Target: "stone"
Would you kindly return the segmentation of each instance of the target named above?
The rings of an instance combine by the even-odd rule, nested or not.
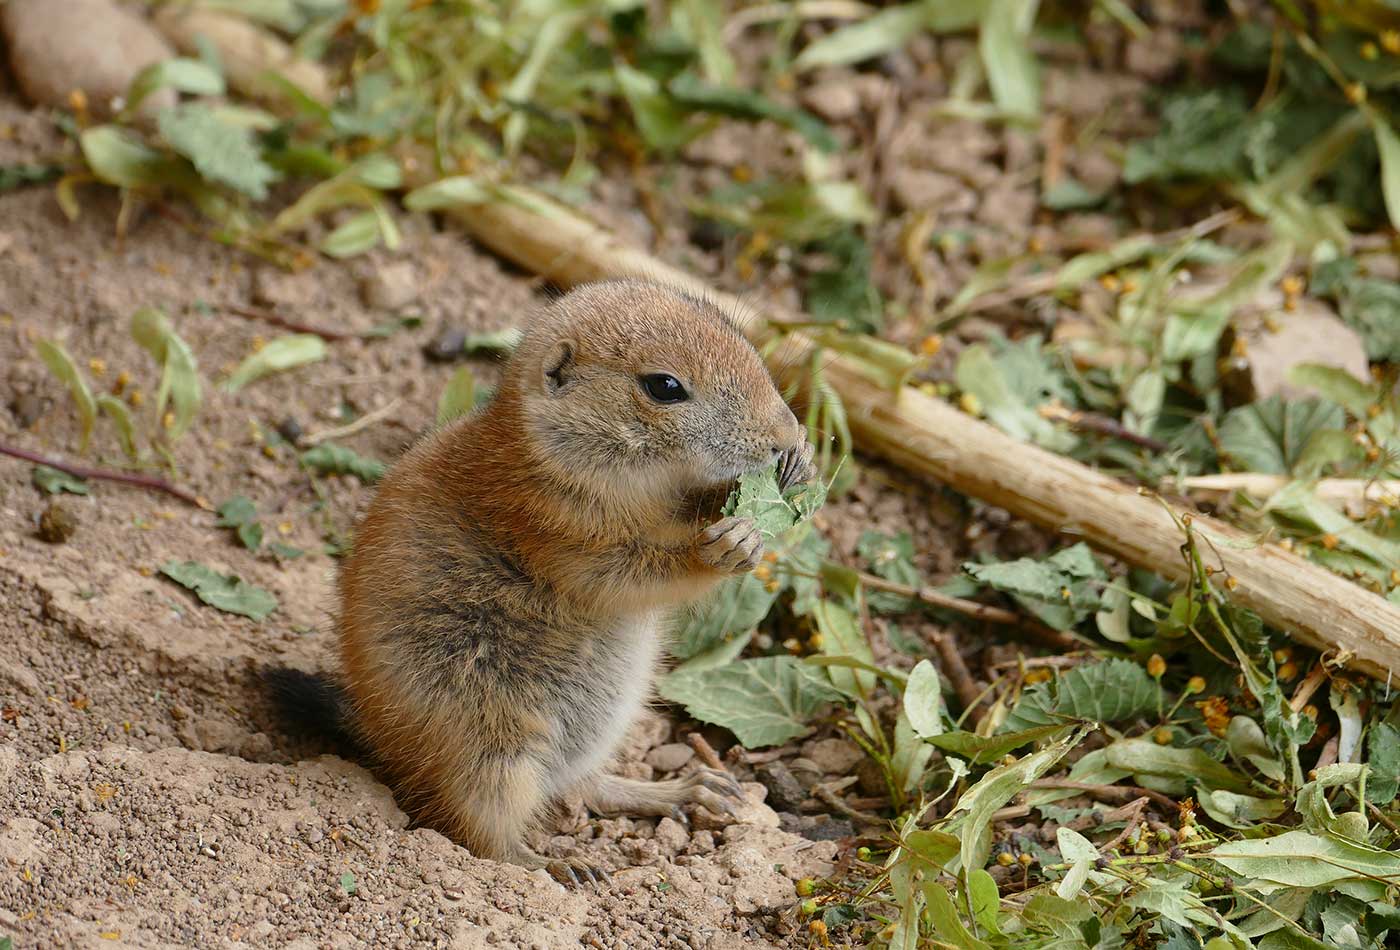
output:
[[[843,776],[848,775],[864,758],[864,753],[856,746],[847,740],[835,738],[810,741],[803,746],[803,754],[814,763],[824,774]]]
[[[837,123],[846,121],[856,116],[862,107],[859,91],[848,78],[830,80],[811,86],[804,90],[801,99],[804,106],[828,122]]]
[[[903,209],[912,211],[925,210],[937,210],[954,215],[967,214],[976,206],[976,195],[956,177],[941,172],[904,166],[897,168],[892,175],[890,181],[892,195]]]
[[[0,6],[0,30],[7,40],[10,66],[24,94],[37,105],[64,108],[70,105],[70,94],[80,89],[92,114],[105,118],[118,111],[133,79],[146,67],[173,57],[174,52],[153,26],[137,14],[109,0],[9,0]],[[173,89],[162,89],[146,98],[139,109],[141,116],[148,117],[178,101]]]
[[[76,511],[70,506],[54,498],[40,515],[38,527],[38,537],[46,542],[56,544],[64,543],[72,537],[78,528],[79,521]]]
[[[645,761],[659,772],[677,772],[691,761],[694,756],[694,750],[688,745],[684,743],[668,743],[652,749],[646,756]]]
[[[397,311],[416,301],[419,295],[416,272],[413,263],[405,260],[392,262],[381,265],[368,272],[360,281],[360,290],[363,303],[370,308],[389,312]]]
[[[769,790],[768,801],[778,811],[796,812],[807,795],[806,790],[788,767],[780,760],[759,765],[756,770],[757,779]]]

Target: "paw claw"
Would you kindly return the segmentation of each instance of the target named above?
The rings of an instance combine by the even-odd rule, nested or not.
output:
[[[804,439],[799,446],[783,454],[780,458],[777,471],[777,479],[779,488],[785,491],[794,485],[808,481],[815,476],[816,471],[812,461],[814,452],[812,444]]]
[[[762,535],[753,519],[737,517],[727,517],[705,528],[700,534],[697,540],[700,556],[707,563],[725,573],[735,574],[746,573],[756,566],[763,553]]]

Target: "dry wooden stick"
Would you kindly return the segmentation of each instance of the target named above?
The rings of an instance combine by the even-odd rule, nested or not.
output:
[[[1177,581],[1187,580],[1190,572],[1182,553],[1181,510],[1089,467],[1018,440],[944,402],[907,386],[892,394],[854,361],[838,355],[827,363],[823,378],[843,399],[854,438],[863,449],[1048,528]],[[1234,580],[1233,597],[1271,624],[1310,646],[1335,654],[1332,661],[1387,681],[1400,664],[1400,607],[1273,544],[1264,544],[1219,521],[1194,514],[1195,530],[1210,542],[1216,566]],[[625,243],[604,229],[543,195],[512,187],[494,199],[452,212],[460,224],[481,242],[506,258],[566,288],[603,278],[648,277],[707,298],[732,314],[754,313],[755,303],[715,291],[693,276]],[[804,361],[794,356],[815,347],[799,333],[792,333],[774,370],[788,382],[805,385]],[[764,320],[752,320],[745,330],[761,342],[773,332]]]
[[[156,476],[138,474],[76,465],[0,442],[0,454],[48,467],[80,478],[107,481],[137,486],[165,493],[193,506],[206,510],[214,510],[209,502]]]
[[[888,580],[866,572],[856,572],[863,586],[915,599],[931,606],[950,610],[972,618],[1017,627],[1026,638],[1053,649],[1072,650],[1081,648],[1083,644],[1070,635],[1008,610],[948,595],[931,587],[915,587]]]
[[[315,335],[329,342],[334,342],[359,338],[360,334],[329,330],[303,323],[268,310],[232,303],[226,303],[220,306],[223,310],[246,319],[262,321],[294,332]]]

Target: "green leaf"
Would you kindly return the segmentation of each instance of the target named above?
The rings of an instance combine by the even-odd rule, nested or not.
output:
[[[129,87],[123,112],[127,115],[133,114],[137,108],[149,95],[162,88],[170,88],[186,94],[205,96],[223,96],[226,89],[222,75],[208,64],[200,60],[177,57],[155,63],[141,70],[132,81]]]
[[[1380,536],[1351,521],[1346,515],[1318,497],[1307,483],[1293,482],[1281,489],[1270,498],[1265,510],[1307,526],[1317,533],[1334,535],[1341,547],[1364,555],[1382,567],[1387,568],[1400,563],[1400,541]]]
[[[1233,409],[1223,419],[1218,433],[1223,452],[1238,470],[1274,474],[1288,474],[1299,461],[1310,439],[1320,431],[1343,429],[1346,416],[1340,407],[1320,399],[1298,399],[1286,401],[1274,395],[1268,399]]]
[[[1368,114],[1371,119],[1381,163],[1381,183],[1385,206],[1393,228],[1400,229],[1400,137],[1380,113],[1369,109]]]
[[[0,164],[0,194],[29,185],[40,184],[61,178],[65,168],[61,165],[21,163],[19,164]]]
[[[345,259],[362,254],[379,245],[382,235],[379,215],[373,209],[353,215],[324,237],[318,245],[320,251],[330,257],[337,259]]]
[[[493,199],[492,191],[477,178],[469,176],[456,176],[445,178],[413,190],[404,196],[403,203],[407,210],[415,212],[428,212],[447,209],[469,207],[486,203]]]
[[[1101,662],[1077,667],[1050,680],[1034,685],[1024,693],[1000,728],[1010,732],[1063,723],[1070,719],[1106,723],[1115,723],[1158,711],[1162,701],[1161,687],[1136,663],[1121,659],[1112,659]]]
[[[988,737],[980,736],[970,732],[959,730],[929,737],[928,742],[944,751],[951,753],[975,765],[983,765],[998,761],[1010,753],[1028,744],[1059,734],[1063,728],[1062,724],[1056,723],[1011,733],[1004,733]]]
[[[96,398],[96,404],[113,422],[117,429],[118,437],[124,452],[131,459],[138,459],[139,453],[136,443],[135,427],[126,403],[109,394],[102,394]]]
[[[472,356],[484,354],[500,357],[509,356],[517,348],[523,337],[523,333],[519,328],[509,327],[498,330],[473,334],[469,334],[464,341],[462,350],[463,356]]]
[[[638,130],[648,145],[662,152],[673,152],[689,142],[703,130],[703,126],[688,121],[688,113],[679,107],[664,91],[659,81],[653,77],[624,63],[616,63],[614,67],[614,78],[632,110]]]
[[[682,704],[695,719],[723,726],[733,732],[746,748],[779,744],[808,732],[806,721],[827,703],[841,700],[842,694],[831,686],[823,672],[787,655],[744,660],[726,666],[696,671],[676,671],[660,680],[659,692],[667,700]]]
[[[724,581],[707,599],[693,606],[682,615],[671,645],[672,654],[681,659],[687,659],[706,652],[753,629],[765,617],[779,594],[767,590],[763,582],[750,573]]]
[[[1098,588],[1106,579],[1106,574],[1085,544],[1080,543],[1039,561],[1028,557],[1009,562],[986,564],[964,564],[966,573],[981,583],[1009,594],[1020,604],[1047,624],[1062,630],[1069,629],[1099,609],[1100,603]]]
[[[192,178],[188,167],[178,160],[148,147],[135,139],[127,132],[115,126],[105,125],[86,129],[79,136],[79,144],[88,167],[98,179],[108,184],[123,188],[160,187],[167,185],[188,186]]]
[[[221,574],[197,562],[169,562],[161,567],[161,573],[197,594],[200,600],[225,612],[241,615],[260,621],[277,609],[277,600],[272,594],[235,576]]]
[[[217,510],[218,520],[215,524],[220,527],[235,527],[253,520],[257,517],[256,507],[251,500],[243,496],[236,496],[221,504]]]
[[[819,480],[790,486],[785,492],[778,489],[775,466],[742,476],[723,509],[724,515],[752,518],[756,523],[766,544],[783,535],[810,518],[825,502],[825,489]]]
[[[960,390],[975,396],[990,421],[1011,436],[1062,453],[1069,452],[1077,446],[1078,440],[1074,435],[1040,415],[1038,408],[1054,398],[1071,405],[1075,401],[1060,373],[1050,367],[1038,337],[1033,336],[1018,342],[975,343],[962,351],[956,364],[955,379]]]
[[[235,392],[250,383],[270,374],[283,371],[324,359],[329,351],[323,338],[312,334],[292,334],[274,339],[243,361],[225,383],[225,389],[229,392]]]
[[[323,443],[303,452],[300,457],[300,463],[322,474],[353,475],[366,484],[372,484],[380,480],[387,471],[387,466],[378,460],[362,456],[350,449],[328,443]]]
[[[903,698],[903,709],[915,734],[919,737],[926,739],[938,736],[943,732],[941,683],[936,668],[927,660],[920,660],[910,672]]]
[[[1071,865],[1070,869],[1060,881],[1055,890],[1056,896],[1064,900],[1072,900],[1077,897],[1100,855],[1096,847],[1085,837],[1069,828],[1061,827],[1056,830],[1057,845],[1065,862]]]
[[[1287,803],[1277,798],[1263,798],[1226,791],[1201,788],[1195,791],[1196,799],[1209,817],[1227,827],[1243,830],[1250,828],[1262,821],[1270,821],[1280,817],[1289,809]]]
[[[352,895],[356,893],[357,889],[357,885],[355,877],[353,873],[346,871],[340,877],[339,882],[342,889],[347,895]]]
[[[439,399],[436,414],[437,425],[442,426],[461,416],[468,414],[476,408],[476,388],[474,376],[468,367],[460,367],[453,375]]]
[[[157,119],[161,135],[176,152],[187,157],[205,180],[227,186],[256,200],[263,200],[267,195],[267,186],[278,178],[276,171],[264,161],[249,128],[223,119],[214,108],[199,104],[188,104],[161,111]]]
[[[867,666],[874,666],[873,653],[856,616],[843,605],[832,599],[824,599],[817,602],[813,610],[813,615],[823,639],[821,652],[830,657],[852,657]],[[836,688],[850,695],[870,696],[875,686],[875,675],[865,669],[832,666],[828,668],[828,674]]]
[[[1202,855],[1223,865],[1236,875],[1252,879],[1259,892],[1268,893],[1286,887],[1322,888],[1335,886],[1343,881],[1380,879],[1393,884],[1400,883],[1400,855],[1330,835],[1320,835],[1302,831],[1290,831],[1273,837],[1220,843]]]
[[[78,412],[82,435],[80,449],[85,450],[89,442],[96,419],[97,404],[85,379],[65,349],[58,343],[41,338],[36,344],[38,355],[53,375],[66,385],[74,400]]]
[[[923,31],[939,33],[965,31],[975,26],[988,6],[988,0],[915,0],[881,9],[857,23],[838,29],[816,40],[803,49],[794,62],[794,70],[801,71],[827,66],[841,66],[868,60],[900,48],[912,37]]]
[[[750,90],[712,85],[691,73],[683,73],[670,81],[666,88],[675,101],[691,110],[750,120],[768,119],[793,129],[821,152],[835,152],[840,142],[823,122],[804,110],[784,105]]]
[[[1246,792],[1252,787],[1248,781],[1228,766],[1214,759],[1202,749],[1196,748],[1185,749],[1159,745],[1147,739],[1122,739],[1111,744],[1105,749],[1107,762],[1110,766],[1137,775],[1151,776],[1168,781],[1184,792],[1189,779],[1212,789],[1220,789],[1240,793]]]
[[[1376,387],[1359,380],[1348,371],[1332,365],[1313,363],[1301,363],[1292,367],[1288,374],[1289,383],[1314,389],[1325,398],[1342,406],[1355,417],[1365,419],[1370,405],[1380,402],[1381,394]]]
[[[1371,770],[1366,787],[1366,799],[1374,804],[1383,805],[1394,800],[1400,790],[1400,728],[1388,722],[1382,722],[1372,726],[1367,739],[1368,764]]]
[[[1214,181],[1233,181],[1245,178],[1245,150],[1249,132],[1249,111],[1239,88],[1222,88],[1200,93],[1186,93],[1173,96],[1161,110],[1161,126],[1154,138],[1130,144],[1122,175],[1127,184],[1178,179],[1202,179]]]
[[[85,480],[45,465],[35,465],[31,476],[34,486],[47,494],[52,495],[65,492],[80,495],[89,495],[89,486]]]
[[[988,772],[959,798],[950,815],[949,830],[956,830],[960,839],[960,856],[962,868],[968,871],[984,867],[990,849],[989,826],[992,815],[1033,782],[1044,775],[1072,748],[1082,739],[1083,733],[1079,731],[1009,764],[998,767]]]
[[[1040,0],[990,0],[980,23],[978,42],[985,73],[996,104],[1005,114],[1024,119],[1031,119],[1039,113],[1040,89],[1037,65],[1030,49],[1030,33]]]
[[[857,555],[866,562],[871,572],[882,578],[910,587],[922,587],[923,578],[913,563],[914,547],[911,536],[906,532],[892,536],[876,531],[868,530],[861,535],[857,545]],[[913,609],[917,603],[916,599],[885,591],[872,590],[867,595],[867,602],[872,610],[885,613],[902,613]]]
[[[793,68],[798,72],[821,67],[841,66],[862,62],[901,48],[910,39],[924,30],[929,3],[907,2],[882,9],[858,22],[835,30],[807,45],[793,62]],[[968,27],[976,22],[976,14],[969,18]]]
[[[936,880],[923,880],[920,888],[925,900],[925,914],[940,942],[947,946],[956,947],[960,950],[991,950],[990,945],[973,936],[961,919],[947,889]]]
[[[178,335],[165,315],[157,309],[146,307],[133,313],[131,331],[133,339],[147,351],[163,368],[156,400],[157,417],[164,418],[167,403],[174,403],[175,419],[169,433],[170,439],[175,441],[188,430],[197,414],[202,401],[202,389],[195,358],[187,344]]]

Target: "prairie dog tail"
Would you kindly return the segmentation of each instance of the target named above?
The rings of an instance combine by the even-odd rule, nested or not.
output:
[[[300,736],[329,739],[351,752],[363,754],[363,747],[356,734],[349,695],[343,685],[325,673],[311,673],[291,667],[265,667],[259,671],[259,677],[287,731]]]

